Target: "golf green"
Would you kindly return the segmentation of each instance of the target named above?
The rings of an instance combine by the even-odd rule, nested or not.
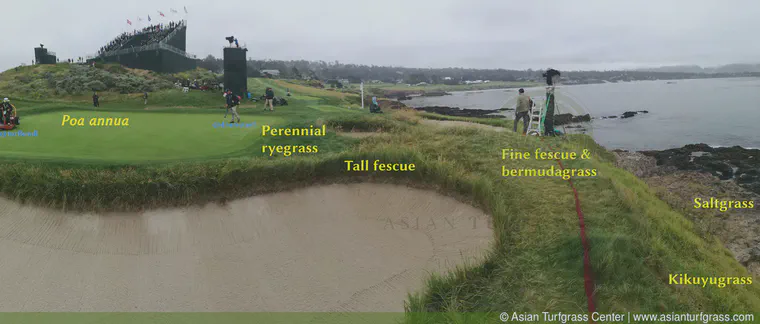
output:
[[[261,125],[274,125],[283,123],[281,118],[270,116],[245,116],[240,128],[219,127],[222,120],[222,114],[138,112],[110,112],[72,111],[34,115],[22,119],[20,127],[10,132],[22,131],[28,134],[36,132],[35,136],[7,136],[10,134],[0,134],[0,143],[5,157],[20,158],[72,160],[86,160],[120,162],[182,160],[224,156],[243,149],[256,143],[260,140]],[[105,118],[101,121],[107,121],[109,117],[115,119],[120,118],[120,126],[90,126],[91,118]]]

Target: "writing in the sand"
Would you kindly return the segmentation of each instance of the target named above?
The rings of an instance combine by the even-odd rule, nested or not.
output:
[[[346,163],[346,171],[353,171],[357,172],[362,171],[371,171],[394,172],[404,172],[415,171],[416,167],[414,163],[384,163],[379,160],[375,160],[370,166],[370,160],[361,160],[357,161],[351,160],[344,160],[344,163]]]

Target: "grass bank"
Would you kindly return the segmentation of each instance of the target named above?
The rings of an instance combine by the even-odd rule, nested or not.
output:
[[[513,120],[498,118],[486,118],[470,117],[450,116],[426,112],[420,112],[419,115],[427,119],[436,120],[445,120],[458,121],[481,124],[499,127],[503,127],[509,129],[513,128]],[[520,124],[518,129],[522,129],[522,124]]]
[[[564,161],[567,169],[598,169],[598,177],[574,180],[586,219],[596,291],[595,298],[599,312],[673,312],[740,313],[760,310],[760,288],[756,285],[723,287],[669,284],[669,275],[682,273],[706,277],[745,276],[749,275],[717,240],[703,240],[691,222],[657,198],[643,182],[627,172],[613,167],[613,156],[584,135],[541,140],[512,133],[466,128],[437,128],[419,123],[419,115],[406,111],[375,115],[349,108],[352,97],[314,89],[309,92],[280,81],[252,80],[256,87],[272,85],[280,92],[284,86],[294,92],[293,104],[270,115],[305,120],[323,120],[334,134],[335,130],[381,131],[387,134],[359,139],[337,136],[314,141],[331,148],[317,154],[262,156],[250,152],[195,161],[148,164],[101,162],[88,164],[34,159],[0,161],[0,193],[21,201],[67,209],[126,210],[217,202],[322,183],[371,181],[403,184],[434,190],[471,204],[492,215],[495,244],[486,262],[431,277],[425,290],[408,297],[409,322],[427,323],[431,317],[414,317],[421,312],[444,312],[445,321],[457,322],[457,312],[483,313],[504,311],[586,313],[582,257],[574,199],[566,181],[555,177],[503,177],[501,168],[546,169],[557,165],[552,160],[502,160],[502,149],[509,148],[522,152],[549,151],[550,146],[560,151],[591,152],[591,159]],[[418,171],[409,173],[346,172],[344,161],[363,159],[415,163]],[[284,139],[282,143],[308,143],[298,139]],[[253,109],[249,116],[264,114]],[[141,108],[124,105],[124,110]]]
[[[369,89],[378,89],[386,91],[414,91],[418,92],[429,91],[470,91],[494,89],[503,89],[541,86],[542,83],[526,81],[516,81],[512,82],[508,81],[492,81],[494,82],[475,84],[466,84],[448,85],[442,84],[416,85],[407,86],[406,84],[374,83],[365,84],[365,87]],[[353,89],[358,89],[358,85],[352,85],[348,88]]]

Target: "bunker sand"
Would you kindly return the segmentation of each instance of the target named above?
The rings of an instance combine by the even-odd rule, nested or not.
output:
[[[0,301],[0,312],[19,311],[85,311],[94,312],[157,311],[401,311],[408,292],[420,290],[431,272],[441,273],[463,263],[473,264],[485,256],[493,241],[490,217],[473,207],[432,192],[391,185],[354,184],[321,186],[233,201],[224,206],[212,205],[191,208],[156,210],[142,213],[76,214],[22,205],[0,198]]]

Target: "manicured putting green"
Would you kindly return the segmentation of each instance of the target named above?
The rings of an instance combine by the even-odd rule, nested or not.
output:
[[[157,113],[145,112],[101,112],[74,111],[34,115],[22,118],[19,130],[26,132],[38,131],[38,137],[0,137],[0,144],[4,156],[14,158],[33,158],[75,160],[98,160],[115,162],[158,161],[192,159],[223,156],[243,149],[261,140],[260,132],[263,124],[274,125],[281,124],[283,119],[272,116],[243,116],[242,124],[255,123],[251,128],[214,128],[214,123],[228,122],[230,119],[223,119],[223,112],[212,114]],[[129,118],[128,126],[89,126],[89,118]],[[69,115],[72,119],[84,117],[84,126],[61,125],[64,115]]]

